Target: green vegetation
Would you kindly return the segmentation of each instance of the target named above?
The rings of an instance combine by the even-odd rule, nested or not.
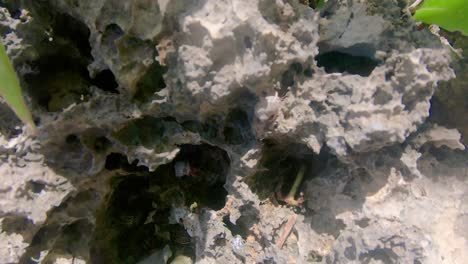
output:
[[[22,91],[18,80],[12,65],[10,62],[5,50],[4,46],[0,42],[0,94],[20,119],[26,124],[35,129],[35,126],[31,114],[26,105],[24,99],[22,95]]]
[[[314,9],[317,9],[323,7],[324,3],[325,5],[325,0],[300,0],[300,4],[301,3],[310,7]]]
[[[464,0],[425,0],[415,13],[414,18],[418,21],[428,24],[435,24],[449,31],[459,31],[464,34],[468,36],[468,1]]]

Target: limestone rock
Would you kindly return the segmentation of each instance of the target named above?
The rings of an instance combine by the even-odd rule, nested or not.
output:
[[[37,135],[29,135],[5,104],[0,101],[0,263],[141,263],[157,259],[169,263],[441,263],[461,263],[467,259],[468,221],[468,156],[466,147],[466,59],[458,59],[431,33],[416,27],[402,0],[328,0],[322,9],[314,10],[296,0],[157,0],[135,0],[35,1],[0,1],[0,35],[20,78],[38,128]],[[447,34],[457,48],[466,48],[464,36]],[[304,179],[294,188],[297,175],[305,169]]]

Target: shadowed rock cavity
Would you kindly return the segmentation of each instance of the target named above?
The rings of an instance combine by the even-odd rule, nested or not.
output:
[[[322,47],[325,51],[319,53],[315,58],[318,67],[323,67],[327,73],[345,73],[358,75],[366,77],[370,75],[372,72],[381,62],[374,57],[375,49],[371,46],[362,44],[360,45],[356,45],[352,47],[344,48],[327,49]]]
[[[89,99],[90,93],[90,86],[94,85],[105,92],[118,93],[117,89],[118,85],[112,72],[108,69],[97,73],[94,79],[90,77],[87,67],[92,62],[91,47],[89,42],[90,32],[87,26],[79,20],[68,14],[58,13],[49,10],[52,21],[52,26],[50,35],[42,40],[37,48],[40,53],[37,60],[32,61],[28,63],[32,70],[24,75],[27,91],[38,105],[51,112],[58,112],[74,103],[80,103]]]
[[[305,191],[304,183],[318,175],[327,166],[328,160],[333,156],[324,148],[319,155],[316,154],[306,146],[301,144],[284,144],[272,141],[265,140],[262,150],[262,156],[259,162],[259,167],[257,173],[247,178],[246,181],[252,189],[261,199],[272,198],[274,203],[285,204],[284,198],[289,194],[301,167],[305,168],[304,178],[300,183],[294,198],[301,199],[301,192]]]
[[[224,205],[227,192],[223,187],[230,167],[230,162],[226,152],[219,148],[205,144],[200,145],[181,145],[179,153],[171,163],[160,166],[155,172],[149,172],[147,168],[136,165],[137,161],[132,164],[128,163],[126,157],[120,154],[112,153],[107,157],[106,168],[117,173],[109,182],[111,190],[107,195],[97,214],[97,223],[91,249],[91,259],[93,263],[134,263],[142,259],[151,253],[168,245],[172,251],[194,258],[194,241],[188,234],[181,223],[173,222],[172,214],[177,210],[188,211],[190,207],[195,212],[202,210],[220,210]]]

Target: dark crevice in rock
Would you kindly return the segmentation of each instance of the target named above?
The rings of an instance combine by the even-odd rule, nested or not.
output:
[[[188,165],[189,169],[185,171],[185,175],[181,177],[182,180],[186,180],[188,185],[192,185],[191,189],[186,190],[197,200],[199,204],[204,205],[214,210],[218,210],[224,207],[227,192],[224,186],[227,175],[230,170],[230,159],[225,151],[217,147],[206,144],[200,145],[182,145],[179,153],[173,162],[173,166],[174,170],[182,164]]]
[[[130,163],[129,164],[128,159],[125,155],[118,153],[109,153],[111,154],[107,155],[105,165],[105,169],[110,170],[116,170],[121,169],[128,172],[134,172],[132,173],[141,172],[145,172],[149,170],[146,167],[142,166],[138,166],[138,160],[135,160]]]
[[[359,262],[364,263],[373,263],[377,262],[386,263],[398,263],[398,255],[392,250],[388,248],[378,248],[366,253],[361,253],[359,256]]]
[[[137,83],[137,90],[134,96],[135,99],[139,101],[146,101],[151,98],[155,93],[160,91],[166,87],[163,76],[167,70],[167,68],[162,66],[157,62],[155,61],[149,68],[143,76]]]
[[[81,140],[86,147],[97,154],[102,154],[107,153],[107,151],[113,144],[107,137],[107,131],[96,128],[90,128],[92,129],[88,129],[82,133],[81,134]]]
[[[319,43],[319,53],[315,58],[318,66],[324,68],[327,73],[345,73],[359,75],[365,77],[369,76],[375,68],[381,64],[382,62],[375,57],[376,49],[371,44],[363,43],[356,44],[350,47],[342,48],[344,47],[332,47],[327,43]]]
[[[197,210],[208,208],[215,210],[221,209],[224,205],[227,192],[223,186],[230,167],[230,162],[226,152],[214,146],[203,144],[201,145],[182,145],[179,153],[171,163],[162,165],[153,173],[143,167],[129,164],[125,156],[113,153],[108,156],[106,163],[106,168],[112,170],[124,168],[128,175],[116,175],[110,182],[111,190],[97,215],[97,224],[91,249],[91,259],[93,263],[135,263],[157,249],[161,249],[168,244],[173,252],[180,251],[186,255],[194,257],[194,242],[180,223],[171,223],[169,219],[173,208],[187,208],[196,202]]]
[[[311,251],[308,255],[307,259],[308,263],[321,262],[323,258],[323,257],[319,252],[315,251]]]
[[[120,38],[124,35],[124,31],[116,24],[111,24],[107,25],[104,32],[102,36],[102,43],[109,47],[112,47],[113,51],[117,53],[117,49],[115,46],[115,41]]]
[[[259,163],[259,168],[255,174],[247,178],[246,181],[253,190],[262,199],[269,198],[273,198],[273,202],[284,203],[283,199],[288,195],[301,167],[305,168],[304,177],[298,189],[294,198],[299,199],[300,193],[304,188],[303,183],[308,180],[317,176],[319,172],[325,168],[328,159],[330,155],[327,151],[323,151],[320,155],[317,155],[305,145],[292,143],[293,144],[279,143],[272,141],[265,141],[262,150],[262,157]]]
[[[252,117],[246,112],[241,108],[236,108],[231,110],[226,117],[225,124],[223,129],[224,139],[227,143],[234,145],[244,144],[249,142],[255,138],[251,125],[252,121]]]
[[[298,80],[296,79],[310,78],[313,76],[314,72],[311,68],[303,65],[302,63],[298,62],[293,62],[289,67],[287,71],[286,71],[281,75],[280,84],[279,96],[285,96],[287,92],[291,90],[293,93],[297,92],[293,89],[295,88],[295,84]]]
[[[78,103],[86,99],[89,95],[89,85],[91,80],[86,66],[92,61],[91,51],[91,47],[88,40],[90,35],[90,31],[84,23],[67,14],[56,13],[46,4],[35,3],[35,12],[40,12],[46,9],[49,15],[43,17],[48,17],[51,29],[48,37],[46,37],[40,42],[36,43],[36,48],[40,54],[39,59],[29,63],[29,65],[34,71],[23,76],[26,83],[26,89],[36,103],[40,106],[49,111],[54,112],[60,111],[74,103]]]
[[[42,263],[54,263],[57,258],[63,256],[71,256],[82,259],[89,260],[88,246],[92,235],[94,231],[94,224],[89,218],[96,210],[102,198],[96,190],[92,189],[85,189],[69,197],[58,206],[54,208],[47,213],[47,220],[32,237],[26,251],[21,257],[19,263],[36,263],[32,258],[38,259],[41,254],[44,250],[49,250]]]
[[[75,144],[79,144],[80,142],[80,140],[78,136],[74,134],[69,134],[71,135],[66,136],[65,141],[67,144],[71,145]]]
[[[340,51],[330,51],[317,55],[315,58],[319,67],[324,67],[327,73],[346,73],[358,75],[363,76],[369,76],[376,66],[378,66],[379,62],[375,60],[365,56],[360,56],[348,54]]]
[[[227,228],[232,232],[232,236],[240,235],[243,239],[247,239],[247,235],[253,234],[251,230],[252,226],[260,221],[259,216],[259,211],[251,204],[246,204],[239,207],[239,210],[241,215],[234,225],[229,219],[229,216],[225,216],[223,219],[223,222]]]
[[[54,17],[53,32],[54,36],[57,36],[66,40],[68,40],[79,50],[81,55],[86,55],[89,59],[91,56],[91,47],[89,41],[90,32],[88,28],[85,24],[74,17],[68,14],[63,13],[59,13]]]
[[[38,69],[39,73],[26,74],[24,78],[27,84],[26,88],[33,99],[38,105],[52,112],[60,111],[73,103],[78,103],[82,99],[89,94],[88,88],[89,82],[88,72],[86,68],[86,63],[76,58],[71,58],[66,54],[56,54],[54,55],[41,57],[39,60],[31,63],[32,67]]]
[[[127,175],[123,176],[117,176],[112,179],[110,184],[112,190],[108,195],[97,216],[97,220],[96,231],[91,246],[91,263],[135,263],[139,260],[158,248],[163,248],[165,244],[171,242],[171,232],[177,225],[169,225],[168,220],[170,213],[170,206],[163,205],[158,196],[158,191],[164,192],[164,188],[153,183],[149,175],[144,176],[134,175]],[[157,216],[150,220],[153,221],[145,224],[151,215],[152,211],[157,212]]]
[[[26,186],[26,188],[30,190],[32,192],[37,194],[44,190],[46,186],[44,182],[36,181],[29,181]]]
[[[96,86],[100,89],[111,93],[115,93],[118,94],[119,92],[117,88],[119,86],[116,80],[114,75],[111,70],[107,69],[100,72],[91,80],[91,84],[92,84]]]

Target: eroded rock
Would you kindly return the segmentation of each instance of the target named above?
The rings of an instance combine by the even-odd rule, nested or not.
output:
[[[1,136],[0,227],[0,263],[135,263],[160,259],[170,263],[356,263],[378,262],[393,263],[458,263],[467,258],[466,205],[468,191],[467,152],[460,140],[466,139],[463,119],[466,109],[459,97],[464,86],[464,60],[454,60],[450,50],[426,30],[417,30],[403,1],[357,1],[329,0],[321,10],[314,10],[294,0],[116,1],[30,1],[0,2],[0,34],[22,82],[39,129],[36,136],[27,136],[6,106],[1,108]],[[302,203],[290,206],[282,198],[289,194]],[[298,186],[292,186],[300,171],[304,172]]]

